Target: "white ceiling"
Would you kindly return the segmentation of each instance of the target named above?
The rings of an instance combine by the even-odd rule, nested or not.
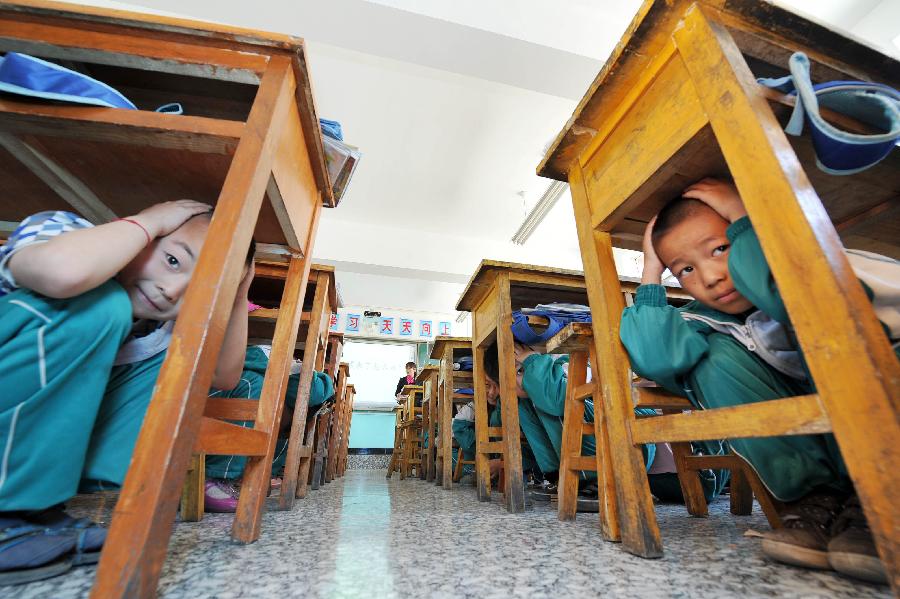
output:
[[[570,198],[567,192],[525,246],[515,246],[508,240],[549,183],[533,174],[547,144],[562,127],[640,5],[640,0],[443,0],[261,0],[253,3],[212,0],[139,0],[126,4],[105,0],[90,0],[86,3],[165,13],[305,37],[319,115],[342,122],[346,141],[361,148],[363,156],[343,204],[323,215],[314,256],[319,261],[335,263],[345,304],[450,312],[466,280],[481,258],[503,259],[573,268],[581,268]],[[792,0],[787,3],[896,53],[892,40],[900,34],[900,0]],[[636,275],[639,262],[631,255],[621,254],[620,267]]]

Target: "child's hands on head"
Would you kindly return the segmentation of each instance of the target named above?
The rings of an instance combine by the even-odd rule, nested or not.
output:
[[[522,364],[530,356],[537,353],[530,347],[526,345],[519,343],[515,343],[514,348],[515,360],[517,364]]]
[[[657,285],[661,284],[662,275],[666,267],[659,258],[652,244],[652,238],[653,228],[656,221],[655,215],[649,222],[645,230],[642,242],[642,247],[644,259],[641,284],[653,284]]]
[[[162,237],[171,233],[177,229],[189,219],[196,215],[212,211],[212,205],[186,199],[181,200],[162,202],[145,209],[132,218],[144,226],[152,238]]]
[[[683,193],[681,197],[694,199],[704,202],[731,224],[747,214],[741,198],[735,186],[729,182],[712,178],[706,178],[688,187]]]

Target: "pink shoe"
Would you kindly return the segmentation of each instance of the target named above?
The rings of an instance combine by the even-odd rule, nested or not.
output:
[[[238,492],[228,480],[218,479],[207,479],[205,483],[205,511],[215,513],[235,513],[238,502]]]

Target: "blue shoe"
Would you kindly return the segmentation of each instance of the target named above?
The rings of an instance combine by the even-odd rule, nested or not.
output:
[[[61,506],[56,506],[33,515],[28,515],[28,521],[34,524],[45,527],[50,530],[71,536],[75,541],[74,554],[72,558],[72,566],[96,564],[99,560],[102,548],[107,536],[107,529],[86,518],[75,518],[66,513]]]
[[[19,518],[5,517],[0,514],[0,586],[23,584],[57,576],[66,572],[73,566],[73,558],[69,555],[75,549],[76,539],[70,534],[36,525]]]

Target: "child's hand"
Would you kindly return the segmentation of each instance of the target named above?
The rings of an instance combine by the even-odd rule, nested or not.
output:
[[[211,211],[212,207],[208,204],[186,199],[164,202],[152,206],[135,215],[132,219],[139,221],[147,230],[152,238],[168,235],[193,216]]]
[[[666,267],[659,258],[652,244],[652,237],[653,227],[656,221],[656,217],[653,217],[649,222],[645,230],[642,243],[643,254],[644,258],[641,284],[661,284],[662,275]]]
[[[530,356],[537,353],[537,352],[532,349],[528,346],[518,343],[514,344],[515,359],[516,363],[521,364]]]
[[[248,297],[249,289],[255,274],[255,265],[253,261],[247,268],[239,285],[235,302],[241,301],[246,302]]]
[[[734,185],[728,182],[712,178],[706,178],[688,187],[683,193],[681,197],[696,199],[707,204],[727,221],[733,223],[747,214],[740,196]]]

